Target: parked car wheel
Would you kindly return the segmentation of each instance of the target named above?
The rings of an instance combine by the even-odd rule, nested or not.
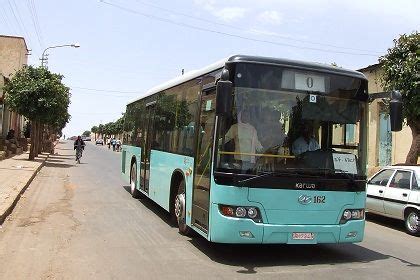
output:
[[[420,213],[419,211],[414,209],[410,209],[407,213],[405,217],[405,226],[408,233],[415,236],[420,236]]]

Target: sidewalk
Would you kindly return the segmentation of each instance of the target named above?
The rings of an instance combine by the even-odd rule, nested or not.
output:
[[[14,207],[20,198],[21,195],[29,185],[38,172],[42,167],[48,157],[48,153],[41,154],[33,161],[28,161],[29,154],[28,152],[6,159],[0,161],[0,226],[12,211]]]

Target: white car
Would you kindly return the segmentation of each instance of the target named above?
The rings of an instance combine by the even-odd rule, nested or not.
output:
[[[367,185],[367,191],[366,210],[373,213],[405,221],[405,226],[408,233],[416,236],[420,236],[420,166],[389,166],[382,169],[368,180]]]

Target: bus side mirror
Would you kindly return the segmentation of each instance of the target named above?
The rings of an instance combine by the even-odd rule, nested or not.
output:
[[[390,117],[391,131],[401,131],[402,129],[402,124],[403,120],[402,113],[402,107],[401,94],[397,92],[393,92],[392,96],[392,100],[390,102]]]
[[[216,91],[216,115],[221,116],[222,116],[226,115],[230,113],[232,109],[232,103],[233,99],[232,94],[232,90],[233,86],[231,81],[224,81],[220,80],[217,84]]]

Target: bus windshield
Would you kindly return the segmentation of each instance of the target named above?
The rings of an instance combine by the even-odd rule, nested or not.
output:
[[[366,102],[353,98],[348,98],[330,95],[317,91],[313,92],[279,89],[263,89],[247,87],[235,87],[233,107],[230,115],[225,117],[221,118],[217,131],[215,171],[229,173],[252,174],[256,175],[271,172],[277,172],[283,174],[288,172],[311,175],[318,173],[336,175],[345,173],[354,177],[361,176],[365,173],[366,144]]]

